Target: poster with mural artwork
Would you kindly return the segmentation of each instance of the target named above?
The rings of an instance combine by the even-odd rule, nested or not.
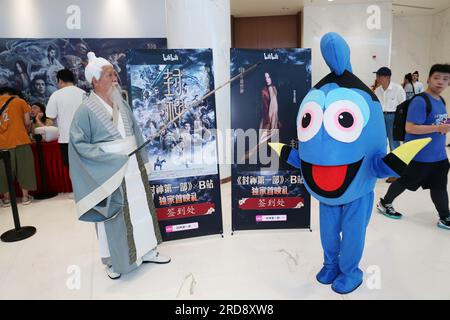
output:
[[[160,50],[131,50],[128,54],[127,70],[131,105],[145,138],[150,141],[146,147],[152,171],[149,176],[154,196],[155,205],[164,240],[170,240],[217,233],[222,233],[222,222],[220,198],[220,181],[218,167],[215,102],[214,94],[202,101],[202,97],[215,88],[212,70],[212,51],[208,49],[194,49],[186,50],[162,49]]]
[[[58,89],[57,84],[56,73],[63,68],[71,69],[75,76],[75,85],[87,91],[91,89],[84,77],[84,69],[87,64],[87,53],[92,50],[97,56],[103,57],[111,62],[118,75],[119,83],[123,88],[127,88],[126,63],[126,50],[133,48],[165,48],[167,42],[165,38],[104,38],[100,39],[82,38],[35,38],[31,39],[21,38],[2,38],[0,42],[0,87],[7,86],[15,88],[21,91],[29,103],[40,102],[46,104],[50,95]]]

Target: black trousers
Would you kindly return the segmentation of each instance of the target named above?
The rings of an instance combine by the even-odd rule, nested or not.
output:
[[[63,162],[65,165],[65,166],[69,167],[68,147],[68,143],[60,143],[59,145],[62,157]]]
[[[428,163],[412,162],[408,168],[406,173],[399,179],[393,182],[383,200],[385,203],[390,204],[402,193],[407,189],[415,192],[420,186],[424,189],[430,189],[430,195],[435,207],[439,214],[440,219],[444,219],[450,216],[448,192],[447,191],[447,176],[449,168],[448,160],[444,160],[436,163]]]

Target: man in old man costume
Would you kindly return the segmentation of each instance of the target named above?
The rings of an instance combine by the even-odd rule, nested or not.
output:
[[[106,272],[111,279],[116,279],[138,267],[142,263],[169,263],[170,259],[159,254],[156,249],[157,244],[161,242],[161,236],[156,216],[146,170],[149,166],[147,155],[144,149],[129,158],[128,154],[144,143],[140,129],[127,103],[122,99],[120,89],[117,82],[117,76],[110,62],[103,58],[97,58],[93,52],[88,52],[89,62],[85,69],[85,79],[92,84],[93,92],[85,98],[74,117],[70,131],[69,154],[70,172],[79,219],[83,221],[95,222],[102,261],[106,266]]]

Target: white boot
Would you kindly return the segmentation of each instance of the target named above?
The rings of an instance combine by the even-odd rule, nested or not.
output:
[[[168,257],[166,257],[162,255],[154,248],[141,258],[143,263],[147,263],[166,264],[168,263],[172,260]]]
[[[122,274],[114,272],[112,266],[107,266],[106,265],[105,270],[110,279],[114,279],[112,280],[118,279],[122,276],[120,275]]]

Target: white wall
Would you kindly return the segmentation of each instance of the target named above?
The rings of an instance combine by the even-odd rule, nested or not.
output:
[[[394,16],[393,25],[392,58],[393,81],[401,82],[405,73],[418,70],[420,75],[420,79],[426,86],[429,70],[434,63],[450,63],[450,8],[434,15],[422,16]],[[443,95],[446,100],[450,102],[450,89],[447,89]]]
[[[0,9],[2,13],[0,21],[0,38],[55,38],[59,37],[88,38],[137,37],[166,37],[165,4],[165,0],[41,0],[1,0]],[[77,5],[80,11],[80,29],[70,30],[65,23],[72,20],[67,12],[68,6]]]
[[[433,24],[432,39],[431,60],[432,64],[437,63],[450,63],[450,8],[433,16]],[[448,109],[450,110],[450,88],[448,88],[443,95],[446,100]]]
[[[402,83],[404,75],[410,72],[419,71],[420,79],[422,82],[426,82],[427,77],[431,64],[432,33],[433,23],[433,15],[425,15],[423,16],[395,16],[393,20],[392,52],[391,61],[391,68],[393,73],[392,80],[398,83]]]
[[[325,33],[333,31],[342,35],[347,41],[351,49],[351,61],[354,73],[363,81],[368,85],[373,83],[374,77],[373,72],[382,66],[389,65],[392,24],[392,4],[389,2],[378,3],[374,2],[369,4],[340,4],[314,5],[305,5],[303,13],[304,20],[303,37],[303,47],[308,48],[312,48],[312,80],[314,84],[330,72],[323,59],[320,50],[320,39]],[[367,12],[368,8],[373,5],[377,6],[379,10],[379,19],[380,23],[378,29],[370,30],[367,24],[368,20],[371,21],[372,14]],[[371,57],[376,54],[376,58]]]

